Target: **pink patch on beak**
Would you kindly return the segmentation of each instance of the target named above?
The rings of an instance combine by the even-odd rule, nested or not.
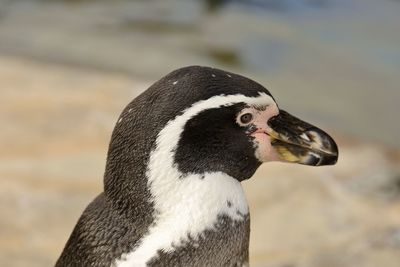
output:
[[[249,113],[253,114],[253,119],[251,123],[256,127],[256,131],[250,134],[253,138],[254,145],[256,149],[255,156],[260,162],[277,161],[281,160],[278,154],[271,144],[271,139],[268,134],[271,130],[267,123],[269,119],[279,114],[279,108],[275,104],[267,106],[265,110],[261,110],[254,107],[246,108],[240,114]]]
[[[264,131],[260,132],[256,132],[250,135],[254,137],[253,143],[254,141],[256,148],[255,157],[261,162],[275,161],[279,161],[280,159],[278,154],[274,148],[272,147],[271,142],[270,136]]]

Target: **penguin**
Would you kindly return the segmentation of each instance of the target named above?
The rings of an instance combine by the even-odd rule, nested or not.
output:
[[[57,262],[55,267],[76,266],[110,266],[117,267],[152,266],[249,266],[250,219],[248,206],[241,182],[250,178],[262,163],[276,161],[296,163],[313,166],[332,165],[337,162],[338,150],[336,143],[327,133],[279,108],[269,91],[257,82],[237,74],[214,68],[197,66],[179,68],[162,78],[130,102],[122,112],[114,128],[109,146],[104,176],[104,190],[88,206],[80,217]]]

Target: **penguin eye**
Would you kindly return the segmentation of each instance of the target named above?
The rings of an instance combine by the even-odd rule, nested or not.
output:
[[[251,113],[246,113],[240,116],[240,122],[244,124],[248,124],[252,120],[253,116]]]

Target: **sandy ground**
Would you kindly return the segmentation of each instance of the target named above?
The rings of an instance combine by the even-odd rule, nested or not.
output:
[[[108,143],[112,129],[121,110],[129,101],[150,84],[124,75],[47,64],[10,57],[0,56],[0,178],[0,265],[12,267],[23,266],[53,266],[80,214],[90,200],[102,190],[102,177]],[[282,267],[374,267],[379,266],[398,267],[400,260],[400,153],[381,145],[358,142],[330,129],[340,145],[340,162],[334,167],[314,168],[296,165],[273,163],[262,166],[253,179],[244,183],[252,213],[251,266]]]

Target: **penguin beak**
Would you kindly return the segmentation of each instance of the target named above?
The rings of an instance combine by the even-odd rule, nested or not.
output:
[[[316,166],[333,165],[337,162],[338,156],[338,149],[334,140],[326,133],[320,129],[291,115],[287,112],[283,110],[280,110],[279,114],[268,120],[268,129],[267,133],[270,137],[272,146],[276,151],[279,157],[282,161],[291,162],[307,165]]]

